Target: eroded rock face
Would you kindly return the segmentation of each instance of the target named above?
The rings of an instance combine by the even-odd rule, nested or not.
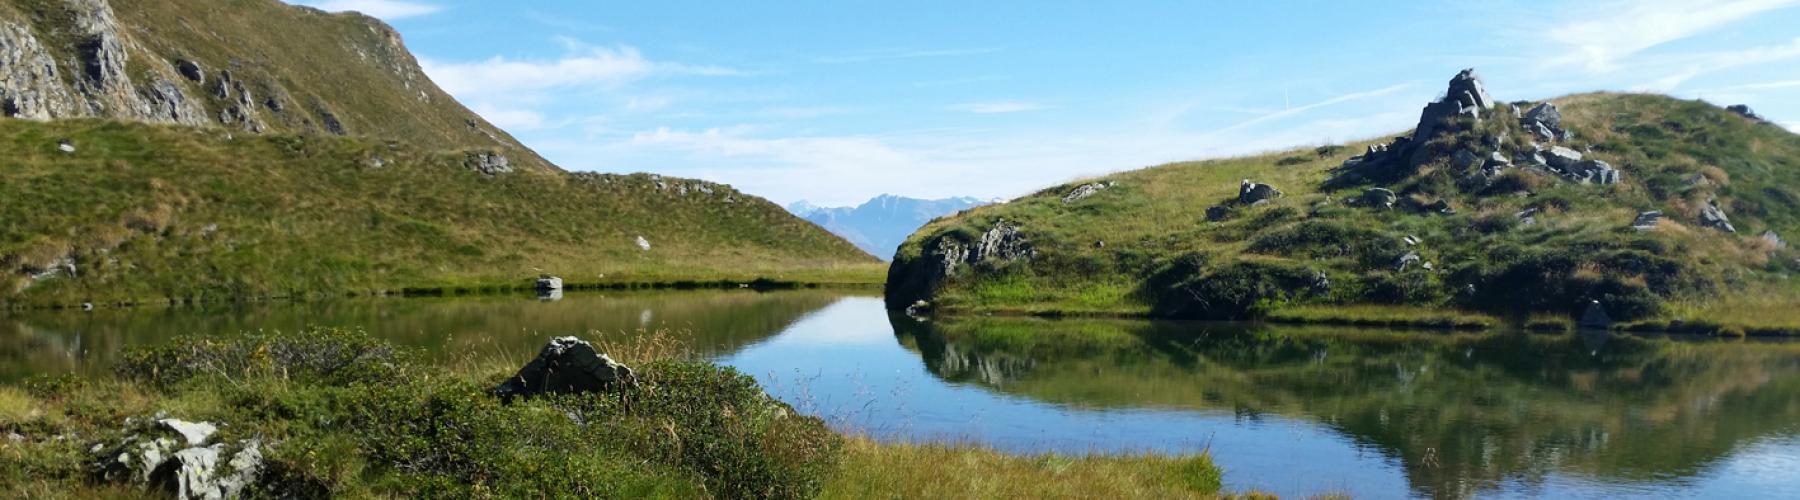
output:
[[[135,45],[115,17],[110,4],[104,0],[61,0],[72,15],[68,26],[53,28],[73,41],[70,54],[74,60],[59,61],[29,27],[0,21],[0,111],[6,116],[41,120],[62,118],[103,117],[159,123],[202,125],[210,121],[203,107],[173,80],[188,67],[179,68],[167,61],[156,59],[141,62],[148,80],[140,85],[127,70]]]
[[[74,94],[63,84],[56,62],[27,27],[0,21],[0,110],[5,116],[38,120],[75,116],[81,111]]]
[[[573,394],[597,392],[635,385],[637,381],[635,373],[628,367],[597,351],[592,344],[575,337],[563,337],[550,340],[536,357],[503,383],[493,389],[494,394],[508,401],[521,397],[527,398],[549,394]]]

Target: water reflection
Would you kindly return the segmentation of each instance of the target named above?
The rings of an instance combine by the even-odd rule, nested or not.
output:
[[[778,334],[800,318],[842,298],[841,293],[818,291],[767,293],[735,292],[653,292],[573,294],[562,300],[532,301],[526,296],[362,300],[313,303],[254,304],[227,308],[153,308],[93,311],[42,311],[0,317],[0,381],[17,380],[31,374],[105,370],[128,346],[155,344],[185,334],[227,335],[250,331],[295,331],[314,326],[361,328],[396,343],[420,348],[436,360],[472,352],[513,354],[529,359],[549,336],[664,329],[693,333],[691,344],[703,355],[727,353]]]
[[[1608,484],[1607,495],[1668,494],[1729,460],[1740,449],[1800,434],[1800,348],[1790,344],[1690,343],[1597,334],[1542,336],[1506,334],[1450,335],[1347,330],[1339,328],[1289,328],[1087,320],[1052,321],[1018,318],[976,318],[927,323],[893,317],[898,341],[919,353],[927,369],[944,380],[1071,407],[1226,411],[1250,421],[1273,415],[1314,421],[1398,461],[1415,495],[1447,497],[1504,494],[1541,494],[1571,487],[1570,477]]]
[[[444,360],[479,351],[525,360],[551,335],[667,329],[690,332],[690,346],[756,377],[772,394],[845,430],[898,441],[966,440],[1014,451],[1214,451],[1230,487],[1301,497],[1339,491],[1358,498],[1431,497],[1685,497],[1766,498],[1800,490],[1800,383],[1800,344],[1691,342],[1596,334],[1569,335],[1455,334],[1135,321],[962,318],[924,323],[886,313],[879,297],[826,291],[571,294],[557,300],[511,297],[376,300],[218,309],[156,309],[36,313],[0,318],[0,382],[37,373],[104,370],[125,348],[194,332],[226,335],[249,330],[294,331],[311,325],[357,327]]]

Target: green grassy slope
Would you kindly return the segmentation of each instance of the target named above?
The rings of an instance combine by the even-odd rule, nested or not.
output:
[[[0,173],[0,269],[0,302],[72,304],[165,299],[212,299],[400,290],[404,287],[522,285],[542,272],[557,274],[572,282],[600,282],[770,278],[807,281],[872,280],[880,272],[878,260],[769,202],[718,184],[643,175],[541,174],[487,176],[464,168],[464,153],[423,150],[392,142],[314,135],[229,135],[224,130],[85,120],[42,122],[0,119],[0,145],[11,154]],[[62,139],[78,148],[72,155],[56,149]],[[637,246],[640,235],[652,246],[648,251]]]
[[[1800,135],[1704,103],[1651,95],[1586,94],[1556,100],[1575,139],[1558,144],[1588,150],[1586,158],[1606,161],[1624,173],[1619,185],[1584,185],[1547,174],[1514,167],[1484,185],[1464,184],[1448,153],[1466,147],[1481,154],[1522,151],[1529,137],[1505,105],[1494,107],[1486,120],[1465,123],[1425,145],[1426,163],[1387,179],[1329,182],[1340,165],[1375,142],[1295,150],[1259,156],[1174,164],[1105,176],[1114,186],[1071,204],[1061,198],[1089,180],[1059,186],[1016,200],[932,222],[907,241],[889,272],[888,304],[896,309],[927,298],[939,309],[1047,313],[1089,313],[1221,318],[1254,317],[1299,304],[1396,304],[1478,310],[1510,317],[1577,314],[1592,300],[1600,300],[1619,320],[1658,317],[1722,320],[1767,327],[1800,327],[1800,316],[1783,306],[1800,298],[1800,264],[1793,249],[1779,249],[1759,236],[1766,230],[1800,237]],[[1023,258],[953,259],[952,271],[943,276],[944,249],[980,249],[980,239],[1001,222],[1017,229],[1031,254]],[[1234,206],[1243,178],[1278,187],[1286,195],[1262,206]],[[1738,229],[1735,235],[1699,225],[1699,211],[1714,196]],[[1390,188],[1402,199],[1392,210],[1350,204],[1372,187]],[[1668,215],[1657,229],[1641,232],[1629,228],[1639,211],[1662,210]],[[1396,270],[1396,261],[1410,250],[1434,266]],[[1219,205],[1236,207],[1224,221],[1208,222],[1205,211]],[[1520,224],[1517,213],[1536,208],[1535,224]],[[1424,208],[1440,200],[1447,201],[1454,215]],[[1484,144],[1486,136],[1508,136],[1498,148]]]

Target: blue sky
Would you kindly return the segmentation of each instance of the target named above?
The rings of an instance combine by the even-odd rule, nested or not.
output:
[[[724,182],[784,204],[803,198],[822,205],[849,205],[883,193],[920,197],[1010,197],[1077,178],[1173,161],[1226,156],[1380,136],[1408,129],[1456,70],[1474,66],[1498,100],[1540,99],[1589,90],[1651,91],[1727,104],[1745,103],[1773,120],[1800,131],[1800,0],[1276,2],[823,2],[295,0],[330,10],[359,10],[394,24],[436,83],[567,170],[644,171]]]

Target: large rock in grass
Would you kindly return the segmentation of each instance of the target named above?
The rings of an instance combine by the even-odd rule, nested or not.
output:
[[[1238,203],[1246,205],[1251,205],[1258,202],[1270,200],[1281,197],[1284,193],[1270,185],[1255,183],[1248,179],[1244,179],[1241,183],[1238,198]]]
[[[1716,200],[1709,200],[1706,206],[1703,207],[1700,216],[1700,221],[1701,225],[1707,227],[1730,233],[1736,233],[1735,228],[1721,207],[1717,204]]]
[[[1424,144],[1440,133],[1449,130],[1442,127],[1446,121],[1456,118],[1467,117],[1474,120],[1480,120],[1485,112],[1495,104],[1490,97],[1473,69],[1465,69],[1451,80],[1444,98],[1428,105],[1424,109],[1412,140],[1412,144]]]
[[[495,394],[508,401],[516,397],[528,398],[546,394],[572,394],[596,392],[634,385],[636,381],[635,373],[629,368],[596,351],[592,344],[575,337],[562,337],[551,340],[541,351],[539,355],[503,383],[493,389]]]

